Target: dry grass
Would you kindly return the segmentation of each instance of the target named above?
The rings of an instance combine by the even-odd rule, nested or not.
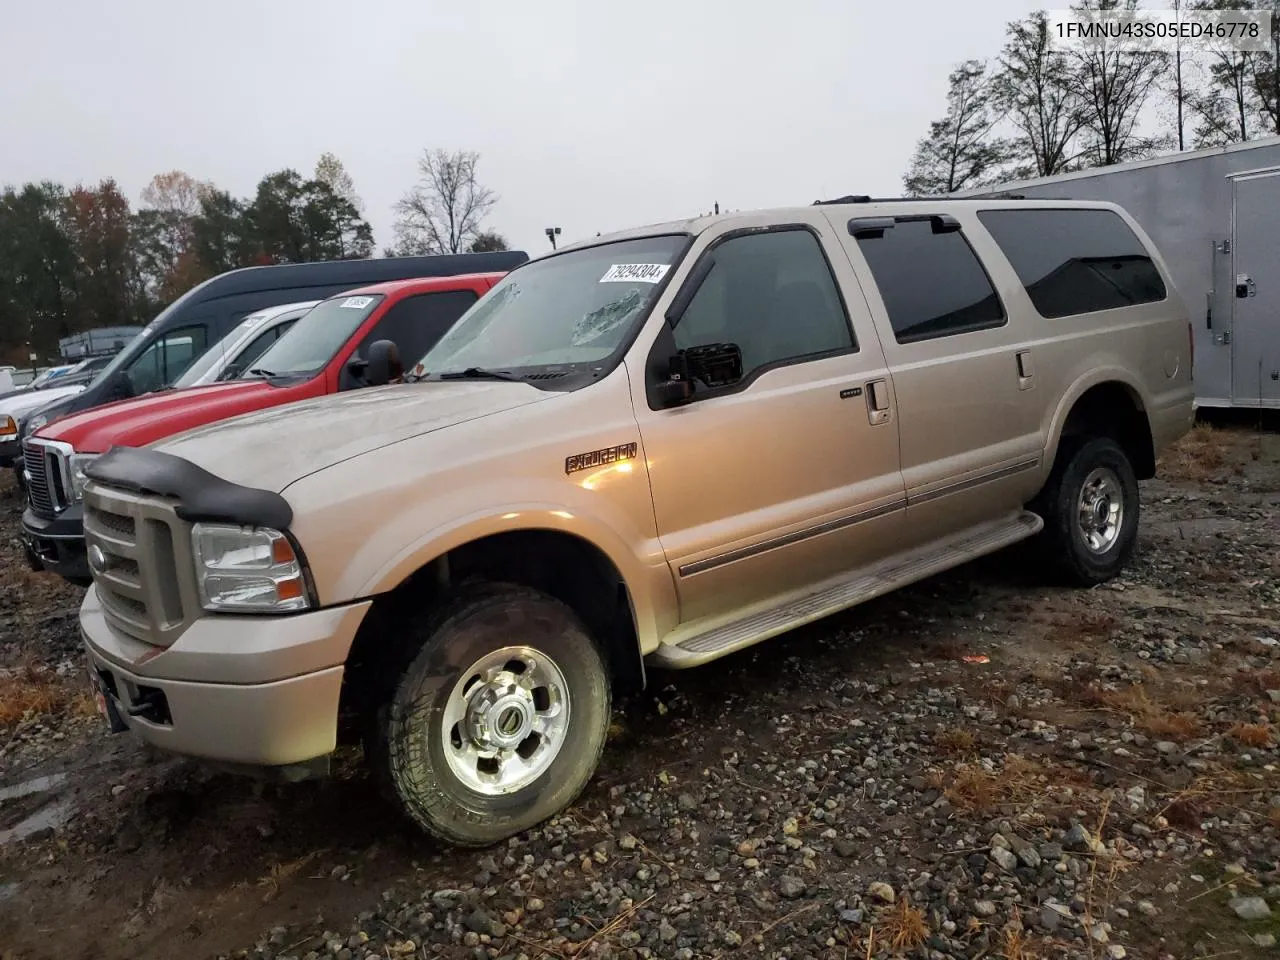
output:
[[[1200,720],[1190,712],[1202,699],[1198,692],[1185,689],[1161,692],[1158,699],[1151,696],[1144,684],[1135,684],[1121,690],[1111,691],[1090,687],[1075,692],[1076,697],[1082,701],[1098,707],[1127,715],[1137,729],[1160,740],[1183,742],[1198,736],[1203,728]]]
[[[1269,746],[1272,740],[1271,729],[1267,724],[1253,724],[1237,723],[1227,732],[1230,737],[1243,745],[1255,748],[1263,748]]]
[[[961,764],[954,768],[950,776],[936,775],[934,781],[952,806],[961,811],[983,813],[988,812],[1005,803],[1025,803],[1045,793],[1050,782],[1084,785],[1089,782],[1086,775],[1066,767],[1056,765],[1051,769],[1045,766],[1041,762],[1016,755],[1008,755],[1002,768],[993,772],[977,767]]]
[[[1168,479],[1195,482],[1204,482],[1222,471],[1232,459],[1231,435],[1227,432],[1202,423],[1196,425],[1160,459],[1158,467],[1160,474]]]
[[[1015,906],[1012,911],[1010,922],[1006,925],[1002,932],[999,956],[1005,960],[1034,960],[1034,954],[1030,952],[1030,945],[1026,936],[1021,919],[1020,910]]]
[[[0,729],[14,727],[28,717],[59,714],[83,716],[92,714],[96,708],[91,698],[81,685],[72,684],[47,668],[36,664],[31,664],[13,671],[0,672]]]
[[[904,896],[879,920],[883,936],[895,954],[913,950],[925,943],[930,933],[922,910],[912,905]]]
[[[935,739],[935,744],[939,752],[944,755],[967,755],[973,752],[976,745],[976,738],[972,732],[957,728],[948,728],[939,732]]]

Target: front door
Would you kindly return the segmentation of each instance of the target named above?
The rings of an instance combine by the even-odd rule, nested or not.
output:
[[[629,364],[650,478],[658,532],[679,594],[682,630],[732,620],[783,595],[874,560],[894,546],[904,511],[904,490],[898,466],[898,427],[892,388],[875,330],[832,228],[819,214],[801,214],[794,224],[700,236],[691,277],[703,276],[696,292],[670,328],[661,328],[645,369]],[[737,344],[742,355],[742,378],[711,389],[698,383],[692,402],[680,407],[653,409],[646,399],[646,378],[675,351],[716,344]]]
[[[1233,402],[1237,406],[1260,407],[1280,407],[1280,225],[1280,172],[1235,179],[1234,183],[1233,292],[1232,351]]]

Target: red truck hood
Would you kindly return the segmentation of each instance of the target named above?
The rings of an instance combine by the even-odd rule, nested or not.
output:
[[[372,387],[291,403],[182,433],[154,445],[155,449],[186,459],[231,482],[278,491],[304,476],[378,448],[557,396],[522,383],[462,381]]]
[[[178,432],[212,423],[248,412],[282,404],[298,398],[297,389],[274,387],[263,381],[237,381],[203,387],[164,391],[87,410],[58,420],[36,432],[40,438],[69,442],[77,452],[101,453],[113,446],[141,447]]]

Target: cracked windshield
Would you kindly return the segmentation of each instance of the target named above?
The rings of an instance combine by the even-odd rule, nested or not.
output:
[[[625,341],[654,298],[663,278],[675,264],[687,239],[681,236],[664,236],[619,242],[556,255],[518,269],[493,288],[418,364],[424,376],[472,369],[507,371],[529,367],[598,363],[611,355]]]

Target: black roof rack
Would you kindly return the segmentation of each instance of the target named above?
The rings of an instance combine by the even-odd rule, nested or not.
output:
[[[912,197],[874,197],[867,195],[847,195],[829,200],[815,200],[812,205],[829,205],[863,203],[922,202],[947,201],[957,202],[970,199],[981,199],[1022,200],[1039,198],[1029,198],[1022,194],[1005,193],[986,197],[979,198],[957,197],[948,195]]]

